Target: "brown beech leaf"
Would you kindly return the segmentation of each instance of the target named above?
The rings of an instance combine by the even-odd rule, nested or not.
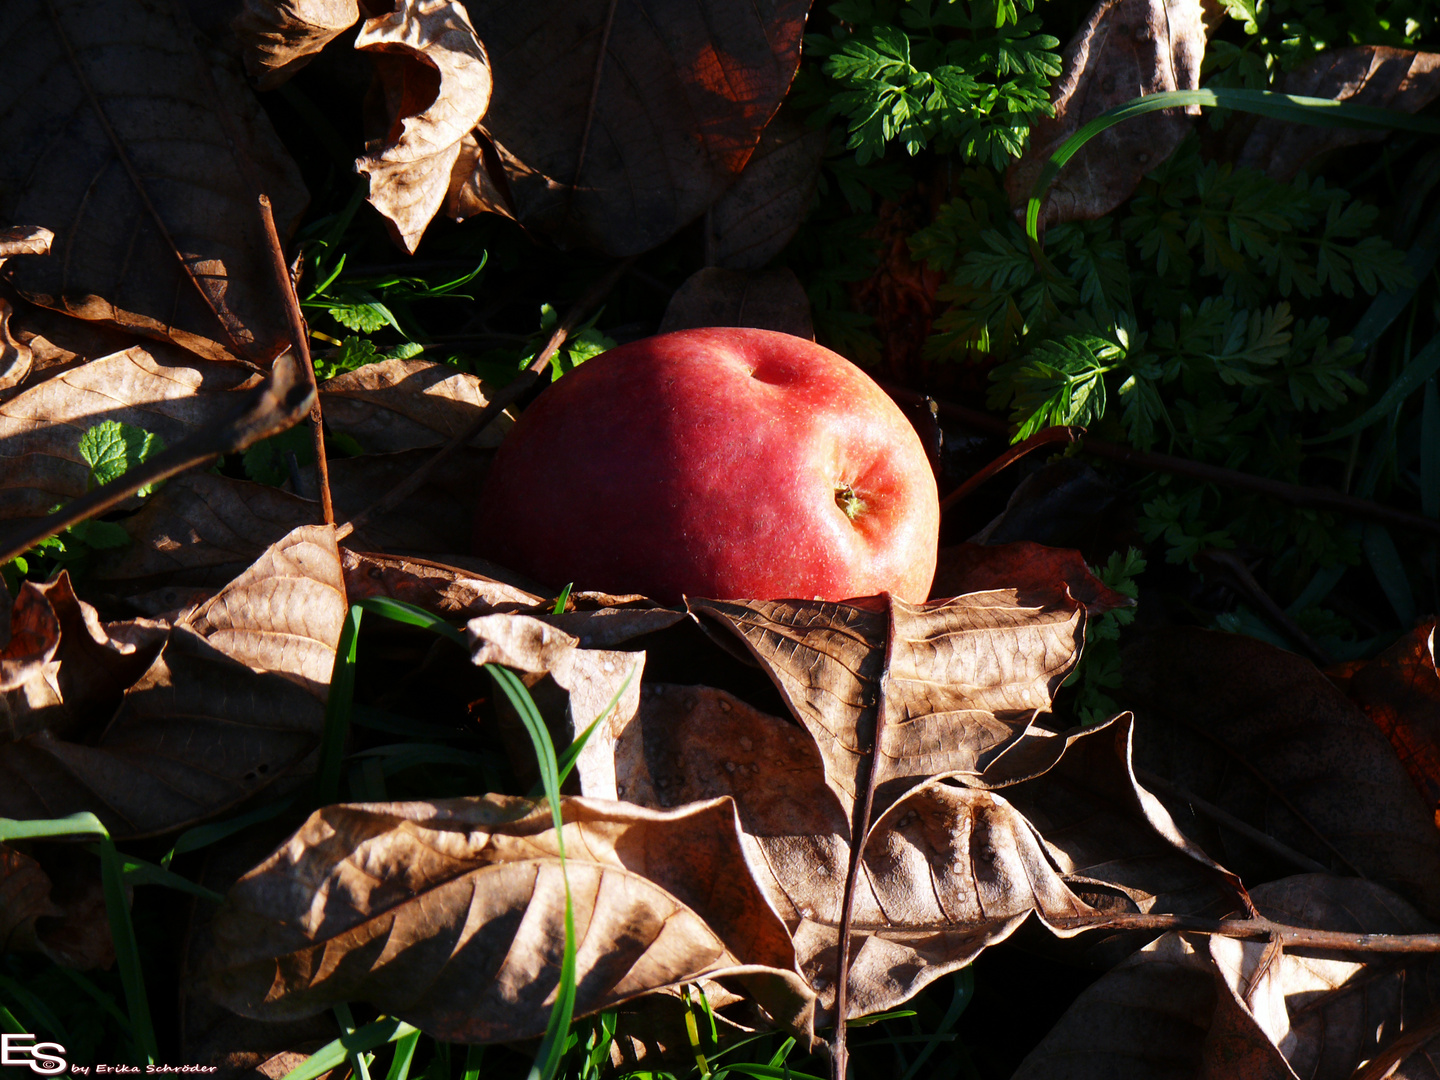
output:
[[[41,255],[48,254],[55,235],[50,229],[37,226],[13,226],[0,230],[0,266],[7,259],[13,256],[30,254]]]
[[[1420,625],[1354,673],[1344,689],[1391,742],[1413,782],[1433,812],[1440,813],[1440,674],[1437,670],[1435,648],[1436,622]]]
[[[563,3],[514,3],[509,0],[469,0],[468,9],[488,53],[495,80],[494,98],[482,124],[505,175],[514,215],[525,225],[568,246],[585,245],[619,257],[655,248],[710,206],[740,174],[795,76],[808,0],[701,0],[696,4],[648,5],[632,0],[573,0]]]
[[[137,344],[139,340],[133,335],[103,324],[72,318],[59,312],[30,303],[13,290],[0,283],[0,299],[12,312],[0,338],[8,335],[8,341],[29,357],[27,373],[13,386],[0,388],[0,402],[13,398],[29,387],[81,364],[120,352]]]
[[[107,321],[150,337],[168,338],[213,360],[234,357],[267,364],[289,335],[257,207],[258,194],[268,193],[283,232],[299,219],[307,198],[297,170],[244,81],[218,54],[202,54],[200,43],[167,6],[137,6],[120,0],[11,0],[0,12],[0,51],[7,56],[11,74],[0,91],[0,219],[44,225],[57,233],[54,254],[12,260],[3,271],[20,291],[39,302],[84,318]]]
[[[686,329],[716,326],[751,327],[777,331],[812,340],[814,335],[809,298],[793,270],[783,267],[755,273],[706,266],[692,274],[672,296],[659,329],[660,334]]]
[[[237,365],[200,360],[159,344],[151,347],[137,346],[66,371],[33,386],[0,405],[0,518],[44,516],[58,503],[84,494],[91,469],[79,454],[79,441],[85,430],[108,419],[129,423],[161,436],[170,446],[229,411],[235,398],[225,396],[228,391],[250,387],[255,376]]]
[[[0,297],[0,392],[17,386],[27,378],[33,367],[33,353],[25,343],[17,337],[9,324],[15,310],[8,298]],[[47,254],[54,234],[49,230],[37,227],[13,227],[0,231],[0,266],[12,255]]]
[[[1440,966],[1433,956],[1369,956],[1294,949],[1267,956],[1265,943],[1170,933],[1145,947],[1088,988],[1016,1072],[1014,1080],[1181,1077],[1340,1080],[1354,1076],[1432,1076],[1433,1072],[1358,1071],[1366,1062],[1392,1064],[1435,1039],[1434,1015],[1440,996]],[[1430,933],[1434,928],[1401,899],[1383,887],[1356,879],[1311,873],[1257,886],[1250,894],[1262,914],[1278,923],[1352,933]]]
[[[42,675],[44,667],[52,661],[59,644],[60,620],[42,585],[27,588],[32,582],[22,586],[19,594],[3,613],[8,624],[3,633],[6,643],[0,651],[0,692],[11,691]],[[9,601],[8,590],[4,597]]]
[[[0,952],[31,951],[36,948],[36,921],[42,917],[60,917],[63,911],[50,899],[51,881],[35,859],[8,845],[0,844]]]
[[[6,738],[0,744],[0,816],[19,818],[53,817],[83,811],[95,812],[116,837],[144,836],[173,830],[229,808],[269,785],[315,750],[323,724],[325,683],[316,684],[324,650],[333,651],[339,625],[333,614],[340,568],[330,527],[308,527],[283,540],[194,619],[198,629],[144,622],[100,624],[92,609],[72,597],[66,576],[37,589],[56,611],[61,633],[53,669],[6,696]]]
[[[706,221],[707,263],[735,270],[758,270],[770,262],[791,241],[808,211],[817,183],[826,140],[825,130],[812,127],[792,108],[783,105],[761,134],[759,143],[736,181],[709,210]]]
[[[991,545],[968,543],[940,549],[932,594],[937,599],[972,592],[1003,588],[1014,588],[1022,604],[1044,600],[1051,603],[1061,603],[1066,593],[1082,604],[1089,615],[1096,616],[1119,607],[1133,607],[1133,600],[1110,589],[1091,573],[1080,552],[1072,549],[1054,548],[1023,541],[1014,543]]]
[[[486,52],[463,6],[455,0],[398,0],[392,12],[367,20],[355,42],[356,49],[373,53],[391,119],[383,145],[356,161],[356,171],[369,176],[369,201],[385,216],[395,240],[413,254],[428,223],[444,204],[462,142],[485,114],[491,98],[492,80]]]
[[[275,1020],[311,1015],[341,1001],[364,1001],[418,1025],[437,1038],[474,1043],[540,1036],[559,975],[564,938],[565,895],[551,810],[526,800],[490,794],[481,798],[326,807],[233,888],[213,922],[214,946],[205,965],[209,987],[221,1003],[242,1015]],[[574,904],[577,941],[577,1017],[648,992],[706,976],[734,975],[765,997],[767,1012],[808,1032],[811,994],[794,973],[794,954],[788,935],[747,872],[730,801],[716,800],[667,813],[596,800],[563,799],[565,865]]]
[[[49,898],[54,908],[52,912],[40,915],[31,928],[29,947],[68,968],[83,971],[112,968],[115,958],[115,948],[109,921],[98,859],[92,854],[73,845],[62,843],[36,843],[32,849],[36,862],[49,884]],[[132,898],[129,887],[124,889],[127,904]]]
[[[1022,208],[1047,161],[1065,140],[1101,113],[1141,95],[1197,88],[1206,39],[1200,0],[1100,0],[1063,51],[1063,72],[1050,91],[1055,116],[1036,120],[1025,153],[1008,167],[1004,183],[1012,205]],[[1192,127],[1200,108],[1194,106],[1145,115],[1111,128],[1089,141],[1069,162],[1051,185],[1041,216],[1045,225],[1099,218],[1127,200],[1143,176],[1167,158]]]
[[[322,702],[326,700],[338,642],[348,607],[334,526],[299,527],[265,551],[254,564],[184,619],[183,625],[205,638],[211,646],[256,670],[281,674],[310,691]]]
[[[246,68],[261,90],[274,89],[310,61],[331,40],[355,24],[361,18],[357,0],[245,0],[244,7],[231,25],[243,49]]]
[[[517,610],[543,604],[542,598],[517,587],[463,569],[421,559],[342,549],[341,555],[346,591],[351,603],[367,597],[384,597],[410,603],[449,619],[468,619],[502,610]]]
[[[1384,735],[1306,659],[1245,636],[1183,628],[1155,629],[1124,651],[1124,700],[1137,710],[1136,762],[1323,864],[1361,873],[1400,892],[1424,912],[1440,912],[1440,839],[1428,810]],[[1241,837],[1222,831],[1204,846],[1245,878],[1263,877],[1267,865]]]
[[[903,790],[939,773],[976,775],[1005,748],[1023,736],[1035,712],[1048,709],[1053,695],[1076,661],[1083,636],[1084,609],[1072,599],[1024,604],[1013,589],[979,592],[916,607],[891,597],[888,610],[872,611],[847,603],[796,601],[691,601],[691,612],[736,634],[773,680],[789,707],[819,745],[827,781],[848,814],[859,794],[856,777],[873,744],[878,708],[887,711],[878,758],[876,814]]]
[[[1352,45],[1320,53],[1299,67],[1282,75],[1273,89],[1281,93],[1338,100],[1365,106],[1390,108],[1413,114],[1440,97],[1440,54],[1370,45]],[[1261,117],[1247,137],[1236,163],[1261,170],[1277,181],[1289,181],[1317,155],[1340,148],[1382,140],[1388,133],[1354,128],[1319,128]]]
[[[488,403],[487,387],[476,377],[444,364],[417,358],[387,360],[338,375],[322,384],[320,391],[327,429],[354,437],[367,452],[382,453],[439,445],[464,432]],[[496,448],[514,421],[504,414],[471,444],[478,447]]]
[[[662,809],[729,795],[734,800],[752,873],[793,936],[800,968],[827,1008],[832,1008],[839,922],[850,853],[848,814],[825,782],[824,766],[814,743],[792,722],[763,713],[723,691],[708,687],[649,684],[634,719],[608,719],[589,741],[578,763],[584,792]],[[1030,912],[1065,918],[1090,910],[1070,893],[1044,854],[1034,830],[1002,799],[989,793],[931,782],[911,791],[876,822],[865,846],[865,869],[855,903],[851,1014],[857,1016],[895,1007],[936,978],[969,962],[983,949],[1009,935]]]

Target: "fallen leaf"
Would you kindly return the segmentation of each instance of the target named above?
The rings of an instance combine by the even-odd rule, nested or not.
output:
[[[356,161],[356,170],[369,178],[369,201],[387,220],[395,240],[413,254],[426,227],[445,201],[462,141],[487,112],[493,84],[486,52],[464,7],[453,0],[398,0],[393,11],[367,20],[355,42],[355,49],[374,54],[377,73],[390,114],[390,126],[383,145]]]
[[[52,911],[39,914],[30,928],[30,946],[62,966],[79,971],[111,969],[115,960],[115,947],[102,883],[100,862],[94,855],[73,845],[62,843],[37,843],[33,848],[36,864],[45,877]],[[126,904],[132,900],[132,890],[124,888]]]
[[[1007,544],[987,545],[968,543],[940,549],[932,595],[936,599],[975,592],[1007,588],[1014,589],[1020,603],[1061,605],[1067,595],[1082,604],[1089,616],[1097,616],[1116,608],[1133,606],[1133,600],[1110,589],[1092,574],[1081,553],[1072,549],[1054,548],[1023,541]]]
[[[289,337],[256,200],[268,193],[283,234],[293,227],[308,200],[297,170],[242,78],[217,54],[204,55],[166,7],[136,7],[121,0],[16,0],[5,5],[0,22],[0,47],[16,67],[0,96],[0,140],[8,149],[0,163],[0,220],[33,222],[56,231],[55,253],[11,261],[4,271],[25,296],[80,317],[110,322],[149,337],[167,338],[211,359],[239,358],[266,364]]]
[[[29,254],[40,255],[48,254],[54,239],[54,233],[47,228],[36,226],[14,226],[0,229],[0,265],[12,256]]]
[[[448,619],[468,619],[502,610],[517,610],[542,604],[542,598],[517,587],[458,568],[420,559],[343,549],[341,553],[346,592],[351,602],[368,597],[385,597],[416,605]]]
[[[887,714],[878,755],[876,816],[902,791],[938,774],[978,774],[1009,745],[1022,737],[1036,711],[1048,709],[1055,691],[1076,662],[1083,637],[1084,610],[1075,602],[1022,604],[1013,590],[994,590],[916,606],[891,597],[888,611],[869,611],[848,603],[788,601],[691,601],[689,610],[737,635],[775,683],[785,701],[819,746],[829,784],[848,813],[859,795],[856,777],[871,751],[881,702]]]
[[[1437,672],[1435,650],[1436,622],[1417,627],[1357,671],[1349,678],[1346,691],[1392,744],[1411,779],[1432,810],[1440,814],[1440,676]]]
[[[431,473],[417,491],[391,510],[368,523],[351,541],[359,547],[400,552],[447,555],[470,551],[478,493],[491,459],[492,451],[466,447],[454,455],[440,468]],[[405,479],[433,455],[433,450],[413,450],[343,459],[331,459],[329,467],[332,494],[338,518],[351,518]]]
[[[341,576],[332,530],[313,526],[285,539],[194,619],[199,629],[143,622],[101,624],[92,609],[72,597],[66,576],[43,588],[42,598],[56,609],[61,631],[56,657],[37,679],[8,694],[7,737],[0,745],[0,816],[27,819],[93,811],[117,838],[155,835],[199,821],[251,797],[305,759],[318,744],[324,716],[324,685],[316,685],[326,648],[332,655],[338,631],[334,593]],[[278,654],[266,646],[279,638],[287,644]],[[315,624],[295,623],[297,608]],[[274,668],[256,671],[262,661]]]
[[[809,126],[792,108],[783,105],[761,134],[760,140],[737,180],[709,210],[706,220],[707,264],[737,270],[759,270],[781,252],[797,232],[809,209],[815,192],[826,141],[825,130]]]
[[[40,917],[59,917],[63,911],[50,899],[51,881],[36,860],[11,846],[0,843],[0,952],[32,951],[37,948],[35,924]]]
[[[1426,1072],[1359,1071],[1367,1062],[1392,1064],[1435,1039],[1433,1016],[1440,993],[1440,967],[1433,956],[1376,956],[1289,949],[1267,956],[1267,943],[1170,933],[1144,948],[1086,989],[1016,1073],[1014,1080],[1042,1077],[1072,1080],[1106,1077],[1237,1077],[1285,1080],[1298,1076],[1327,1080],[1432,1075]],[[1262,915],[1282,924],[1351,933],[1431,933],[1434,928],[1405,902],[1381,886],[1355,879],[1312,873],[1257,886],[1251,894]]]
[[[814,341],[814,332],[809,299],[793,270],[783,267],[756,273],[705,266],[691,275],[672,296],[658,331],[664,333],[687,329],[717,326],[752,327],[786,333]]]
[[[364,1001],[421,1027],[436,1038],[466,1042],[510,1041],[541,1035],[561,968],[565,897],[551,810],[526,800],[492,795],[469,799],[328,807],[316,812],[292,838],[233,888],[214,922],[215,945],[205,964],[207,982],[220,1002],[242,1015],[268,1019],[301,1018],[341,1001]],[[667,813],[596,800],[564,799],[566,865],[578,943],[576,1017],[604,1009],[651,990],[728,973],[770,990],[774,1012],[803,1021],[810,994],[793,972],[794,954],[785,930],[745,871],[732,805],[724,799]]]
[[[1006,170],[1005,187],[1012,204],[1022,210],[1046,162],[1065,140],[1104,111],[1143,95],[1198,87],[1206,37],[1200,0],[1100,0],[1063,51],[1063,72],[1050,91],[1055,116],[1036,119],[1025,152]],[[1164,161],[1193,127],[1199,106],[1144,115],[1109,129],[1089,141],[1055,178],[1042,209],[1043,225],[1102,217],[1125,201],[1144,175]]]
[[[15,385],[0,389],[0,402],[10,399],[39,382],[90,361],[121,352],[139,343],[136,336],[103,324],[72,318],[59,312],[30,303],[13,290],[0,283],[0,299],[13,310],[7,327],[11,342],[30,357],[26,375]]]
[[[367,452],[384,453],[439,445],[464,432],[489,403],[488,389],[478,378],[446,364],[416,358],[387,360],[338,375],[321,385],[320,392],[327,430],[355,438]],[[470,444],[480,448],[496,448],[514,423],[511,417],[503,414]]]
[[[650,5],[602,0],[517,4],[501,0],[472,0],[468,7],[480,39],[485,43],[495,81],[494,96],[481,128],[493,145],[507,180],[514,213],[523,224],[568,246],[589,246],[618,257],[653,249],[709,207],[739,175],[788,89],[797,67],[808,0],[703,0],[695,5]]]
[[[357,0],[245,0],[244,7],[232,24],[235,35],[243,50],[246,67],[260,90],[272,89],[286,81],[318,54],[324,45],[355,24],[361,18]]]
[[[109,419],[130,424],[157,435],[172,446],[191,433],[213,423],[240,399],[226,397],[228,391],[251,388],[254,376],[240,366],[201,360],[164,345],[131,348],[71,369],[35,385],[0,406],[0,519],[44,516],[58,503],[84,495],[91,470],[79,453],[79,438],[89,428]]]
[[[8,390],[19,385],[29,375],[33,365],[33,353],[23,341],[17,338],[9,323],[15,311],[8,299],[0,296],[0,391]],[[36,227],[14,227],[0,231],[0,266],[10,257],[16,255],[48,253],[54,235],[50,230]]]
[[[1279,93],[1329,99],[1364,106],[1388,108],[1415,114],[1440,96],[1440,54],[1370,45],[1351,45],[1319,53],[1302,65],[1281,75],[1273,89]],[[1316,127],[1261,117],[1245,140],[1236,164],[1262,170],[1274,180],[1289,181],[1317,155],[1336,149],[1383,140],[1389,132],[1354,128]]]
[[[44,667],[52,661],[59,644],[60,622],[54,607],[41,587],[21,586],[19,596],[6,604],[4,614],[7,624],[3,634],[6,643],[0,651],[0,692],[7,692],[23,685],[42,673]],[[5,599],[10,600],[7,589]]]
[[[222,652],[260,672],[274,672],[288,678],[325,702],[335,661],[335,654],[348,606],[334,527],[316,525],[297,528],[264,552],[258,560],[211,599],[190,613],[182,623]]]
[[[1425,912],[1440,911],[1440,842],[1431,815],[1383,734],[1307,660],[1249,637],[1187,628],[1156,629],[1124,651],[1123,699],[1137,712],[1136,762],[1325,865],[1350,867],[1400,892]],[[1241,837],[1222,829],[1205,847],[1248,880],[1263,879],[1270,861]]]

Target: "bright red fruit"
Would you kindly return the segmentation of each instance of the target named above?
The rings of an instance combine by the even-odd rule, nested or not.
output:
[[[886,592],[916,603],[927,599],[936,564],[939,517],[936,483],[920,440],[900,410],[872,380],[846,359],[806,339],[756,329],[714,328],[676,332],[624,345],[592,359],[545,390],[523,414],[497,453],[480,498],[476,538],[479,553],[556,588],[573,581],[577,589],[641,593],[671,604],[685,595],[715,598],[847,598]]]

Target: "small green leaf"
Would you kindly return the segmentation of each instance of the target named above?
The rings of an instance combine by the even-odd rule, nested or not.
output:
[[[82,459],[91,467],[86,489],[98,487],[117,479],[130,469],[164,449],[164,442],[161,437],[137,426],[113,420],[107,420],[86,430],[81,436],[78,449]],[[143,496],[151,492],[153,485],[146,485],[136,493]]]

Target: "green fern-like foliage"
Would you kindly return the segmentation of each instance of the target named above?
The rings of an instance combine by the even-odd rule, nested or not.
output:
[[[927,147],[999,167],[1023,150],[1032,119],[1049,112],[1048,85],[1061,71],[1057,38],[1040,32],[1040,17],[1031,13],[1035,0],[840,0],[828,7],[837,24],[831,34],[807,34],[806,53],[821,63],[825,85],[816,95],[826,113],[844,120],[858,165],[882,157],[888,145],[900,145],[912,156]]]
[[[1401,252],[1372,232],[1377,210],[1320,180],[1278,183],[1255,171],[1202,162],[1193,137],[1146,179],[1121,213],[1095,221],[1063,224],[1048,231],[1043,258],[1033,255],[993,172],[971,169],[960,178],[960,196],[941,207],[933,224],[912,238],[912,252],[949,277],[940,294],[950,307],[938,320],[929,347],[932,356],[982,361],[991,365],[991,407],[1009,409],[1019,439],[1050,424],[1082,424],[1131,444],[1291,481],[1300,480],[1307,421],[1340,408],[1365,389],[1350,339],[1333,334],[1326,311],[1347,299],[1410,285]],[[1203,548],[1246,542],[1295,545],[1304,564],[1357,557],[1353,541],[1312,516],[1278,531],[1274,505],[1252,507],[1203,485],[1153,478],[1139,492],[1142,535],[1165,542],[1171,561],[1187,561]]]

